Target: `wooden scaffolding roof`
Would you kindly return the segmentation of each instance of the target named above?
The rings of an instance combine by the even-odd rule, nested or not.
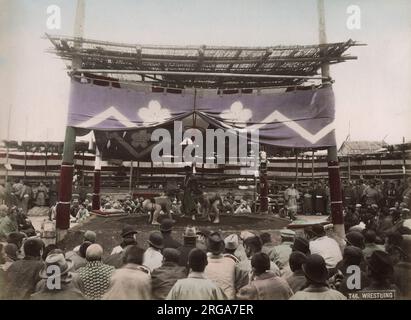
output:
[[[250,47],[210,46],[184,46],[127,44],[68,37],[46,35],[55,47],[49,51],[70,62],[77,58],[81,58],[81,68],[70,72],[75,73],[86,73],[102,74],[122,80],[135,82],[148,81],[159,85],[175,87],[230,88],[250,88],[288,86],[297,86],[309,81],[314,82],[322,79],[318,71],[324,61],[333,64],[357,58],[344,53],[352,46],[359,45],[352,40],[342,42],[319,45]],[[71,63],[67,67],[71,69]]]

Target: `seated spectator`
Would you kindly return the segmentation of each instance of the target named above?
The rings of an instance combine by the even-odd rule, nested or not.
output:
[[[348,245],[354,246],[362,250],[365,248],[364,239],[364,237],[362,233],[358,231],[351,231],[346,234],[346,241]]]
[[[172,237],[172,228],[175,222],[174,220],[166,218],[161,222],[160,229],[161,233],[163,237],[164,248],[172,248],[176,249],[180,247],[182,245]]]
[[[112,249],[111,255],[121,253],[127,245],[137,245],[137,242],[135,236],[137,233],[137,231],[134,226],[129,225],[125,225],[122,230],[121,234],[122,240],[121,244],[117,246]]]
[[[224,239],[224,241],[225,247],[223,256],[230,258],[236,263],[237,263],[241,260],[235,256],[235,253],[239,245],[239,238],[236,234],[232,234],[228,236]]]
[[[281,244],[274,247],[274,249],[272,253],[273,254],[273,258],[274,264],[275,262],[280,269],[280,270],[289,264],[288,263],[289,257],[292,251],[292,247],[294,240],[295,236],[295,232],[291,230],[287,229],[282,229],[280,230],[281,240]]]
[[[316,254],[320,255],[324,259],[326,263],[327,269],[334,269],[338,262],[342,260],[342,256],[340,248],[337,242],[333,239],[327,236],[323,226],[321,225],[315,225],[311,228],[314,236],[314,239],[310,241],[310,250],[311,254]]]
[[[79,289],[74,286],[72,282],[72,275],[70,271],[73,265],[71,261],[66,259],[62,253],[50,253],[45,260],[45,265],[40,272],[41,281],[37,285],[37,292],[31,295],[30,300],[84,300],[84,297]],[[59,283],[51,287],[50,284],[49,278],[57,272],[59,272]],[[50,266],[58,269],[54,269],[50,270]]]
[[[23,255],[21,251],[23,241],[26,237],[27,236],[23,233],[19,232],[11,232],[7,237],[7,243],[10,244],[14,244],[16,245],[18,249],[17,253],[19,258],[23,258]]]
[[[6,240],[9,234],[14,232],[18,232],[18,226],[16,218],[17,210],[16,212],[17,208],[16,207],[12,207],[12,208],[6,211],[6,215],[2,218],[0,220],[0,241],[2,240]]]
[[[247,202],[248,201],[242,200],[241,202],[236,209],[235,208],[234,214],[240,214],[242,215],[251,214],[251,208]]]
[[[152,285],[152,294],[154,299],[164,300],[167,296],[174,284],[179,280],[187,277],[187,268],[179,265],[180,253],[177,249],[169,248],[165,248],[163,251],[163,261],[162,266],[156,269],[151,273]]]
[[[148,241],[149,246],[144,253],[143,258],[143,265],[147,267],[150,271],[151,272],[162,265],[163,257],[161,251],[164,247],[163,242],[163,238],[160,232],[153,231],[150,235]]]
[[[400,297],[403,299],[411,299],[411,235],[403,235],[403,239],[401,247],[403,254],[400,260],[394,267],[394,281],[395,285],[399,288],[400,292]]]
[[[73,282],[81,291],[87,299],[96,300],[100,300],[108,289],[111,276],[115,269],[111,266],[107,265],[102,262],[103,248],[98,244],[91,244],[86,251],[86,258],[87,262],[85,267],[78,268],[78,274],[73,278]]]
[[[44,264],[41,260],[41,257],[44,244],[40,239],[27,239],[23,245],[25,256],[22,260],[17,260],[10,265],[6,273],[6,288],[5,290],[7,299],[16,300],[29,299],[31,294],[34,293],[35,287],[37,283],[40,279],[39,274],[40,270],[43,268]]]
[[[236,290],[236,264],[234,260],[228,257],[224,257],[223,253],[225,246],[224,240],[218,232],[210,233],[207,243],[207,248],[209,253],[207,255],[208,263],[205,269],[204,273],[207,278],[215,282],[224,292],[228,299],[234,299]]]
[[[304,289],[307,285],[306,278],[302,269],[302,265],[306,262],[307,257],[304,253],[297,251],[293,251],[290,256],[289,261],[289,266],[291,270],[291,273],[283,276],[291,288],[293,292],[296,292]]]
[[[269,257],[271,261],[274,261],[275,255],[274,248],[275,246],[273,242],[272,241],[271,235],[267,232],[265,232],[260,234],[260,238],[262,243],[262,248],[261,252],[266,253]]]
[[[83,236],[83,242],[89,242],[94,243],[96,242],[96,238],[97,236],[95,232],[90,230],[86,230]],[[80,248],[81,245],[77,245],[73,250],[74,252],[78,252]]]
[[[103,299],[108,300],[152,300],[150,275],[148,270],[142,266],[144,250],[135,245],[126,247],[124,254],[124,265],[112,273],[109,287],[106,293],[104,294]]]
[[[367,229],[368,230],[365,230],[363,234],[364,234],[365,247],[363,250],[363,254],[365,259],[369,258],[373,252],[378,250],[381,251],[385,251],[385,250],[384,246],[376,244],[376,242],[377,236],[375,231]]]
[[[86,241],[80,245],[80,250],[77,252],[72,251],[65,254],[66,259],[68,259],[72,261],[73,265],[72,270],[75,271],[82,267],[86,266],[87,262],[86,258],[86,254],[87,248],[93,243]]]
[[[333,281],[337,290],[344,294],[346,297],[350,293],[352,293],[360,290],[369,284],[368,278],[363,270],[362,272],[363,267],[362,266],[364,260],[362,251],[360,248],[353,246],[347,246],[344,250],[343,256],[343,260],[339,263],[338,270],[337,274],[333,276]],[[360,281],[360,288],[353,289],[349,289],[347,285],[348,278],[351,276],[353,271],[349,270],[353,267],[351,266],[359,266],[361,274]]]
[[[179,265],[185,267],[187,267],[188,261],[188,256],[191,250],[195,248],[196,248],[197,240],[197,234],[196,229],[195,227],[187,226],[184,232],[183,237],[183,245],[181,246],[177,249],[180,253],[179,260]]]
[[[327,268],[326,263],[323,257],[317,254],[311,254],[307,259],[302,268],[307,281],[307,286],[304,290],[298,291],[289,299],[292,300],[345,300],[346,298],[343,294],[333,289],[330,289],[327,283],[328,277],[328,272]]]
[[[241,288],[236,297],[240,300],[287,300],[294,294],[287,282],[273,273],[269,271],[270,267],[270,260],[267,254],[261,252],[254,255],[251,260],[252,272],[251,283]]]
[[[398,299],[399,295],[399,291],[398,287],[392,283],[393,272],[394,274],[393,262],[390,256],[386,252],[380,251],[374,251],[370,257],[367,261],[368,267],[368,273],[367,275],[370,280],[369,286],[365,287],[364,291],[392,290],[394,289],[395,295]]]
[[[297,251],[302,253],[308,256],[309,255],[311,254],[310,249],[310,245],[308,240],[302,237],[296,236],[298,237],[295,237],[293,244],[291,247],[292,248],[292,252],[296,252]]]
[[[7,271],[11,264],[16,261],[19,260],[18,255],[18,251],[19,253],[18,247],[13,243],[7,243],[3,248],[2,252],[4,260],[1,264],[0,267],[3,271]]]
[[[189,253],[188,264],[190,272],[187,278],[178,280],[170,291],[166,299],[169,300],[226,300],[227,298],[223,290],[212,281],[206,278],[204,274],[204,271],[208,263],[207,256],[205,252],[199,249],[194,249]]]
[[[254,254],[261,252],[262,246],[261,239],[257,236],[252,236],[245,239],[244,242],[245,251],[248,258],[247,260],[242,260],[238,265],[239,269],[246,272],[251,276],[252,267],[251,266],[251,259]],[[275,263],[271,261],[270,266],[270,270],[274,273],[279,276],[281,275],[280,271],[278,267]]]
[[[393,263],[393,265],[397,264],[401,259],[402,251],[403,235],[397,231],[396,232],[392,232],[387,235],[385,243],[385,250],[390,256],[391,260]]]

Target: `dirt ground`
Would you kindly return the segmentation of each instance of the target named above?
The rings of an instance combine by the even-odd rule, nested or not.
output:
[[[138,231],[137,238],[138,243],[141,247],[146,248],[148,237],[151,231],[159,230],[159,226],[153,226],[148,224],[148,216],[103,217],[93,215],[85,222],[70,229],[65,239],[59,243],[59,247],[64,250],[70,250],[83,242],[83,235],[86,230],[91,230],[97,232],[97,242],[103,246],[104,250],[104,256],[109,255],[113,247],[117,246],[121,241],[120,233],[123,225],[128,224],[135,226]],[[188,218],[175,217],[176,222],[172,234],[175,239],[182,242],[182,235],[187,225],[195,226],[198,229],[206,229],[210,231],[221,231],[224,236],[234,232],[239,234],[243,230],[247,230],[258,233],[265,232],[270,232],[275,242],[279,242],[279,229],[283,228],[289,224],[288,220],[277,218],[270,216],[230,216],[224,215],[220,217],[221,224],[213,224],[207,221],[193,221]]]

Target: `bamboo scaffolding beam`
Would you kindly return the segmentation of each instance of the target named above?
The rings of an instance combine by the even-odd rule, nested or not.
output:
[[[329,78],[316,75],[316,76],[289,75],[258,74],[248,74],[230,73],[200,72],[168,71],[136,70],[120,70],[98,69],[80,69],[75,70],[75,72],[84,73],[93,73],[116,74],[137,74],[166,75],[189,76],[219,77],[246,78],[256,78],[279,79],[308,79],[325,80],[329,80]]]

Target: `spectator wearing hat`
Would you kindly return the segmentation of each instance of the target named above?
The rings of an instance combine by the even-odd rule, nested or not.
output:
[[[4,271],[4,272],[7,271],[11,264],[19,259],[18,257],[19,251],[18,247],[13,243],[8,243],[3,246],[2,244],[2,248],[1,253],[3,260],[0,265],[0,269]]]
[[[226,295],[228,299],[234,299],[236,291],[236,262],[232,259],[223,255],[225,247],[224,239],[222,238],[221,234],[217,232],[214,232],[209,235],[207,242],[207,246],[208,252],[207,256],[208,262],[207,266],[204,272],[207,278],[213,281],[223,290]]]
[[[282,229],[280,230],[281,240],[281,244],[274,247],[274,249],[272,253],[274,264],[275,262],[281,271],[285,266],[289,265],[288,264],[289,258],[292,251],[292,247],[294,240],[295,236],[295,232],[291,230],[287,229]]]
[[[297,251],[293,251],[290,256],[289,261],[289,265],[291,273],[283,275],[283,278],[286,280],[293,292],[296,292],[304,289],[307,285],[306,278],[304,274],[302,269],[302,265],[306,262],[307,257],[304,253]]]
[[[95,232],[90,230],[86,230],[83,236],[83,242],[89,242],[94,243],[96,242],[96,238],[97,236]],[[78,253],[81,245],[77,245],[73,250],[73,251]]]
[[[179,280],[187,277],[187,268],[179,265],[180,253],[177,249],[171,248],[165,248],[163,251],[163,261],[162,266],[156,269],[151,273],[152,285],[152,293],[154,299],[164,300],[167,296],[174,284]]]
[[[254,237],[249,237],[244,240],[244,245],[246,254],[248,258],[247,260],[242,260],[238,265],[239,269],[248,274],[248,278],[246,282],[250,279],[252,270],[251,262],[252,256],[256,254],[257,253],[261,252],[262,248],[262,243],[259,237],[257,236],[252,236]],[[281,275],[281,273],[277,265],[272,261],[270,263],[270,270],[275,274],[279,276]]]
[[[270,259],[267,254],[261,252],[254,254],[251,260],[252,274],[251,282],[242,288],[237,295],[238,300],[288,300],[293,294],[293,292],[287,282],[287,281],[270,272]]]
[[[383,208],[383,210],[381,210],[377,225],[376,231],[380,237],[385,237],[388,232],[393,228],[393,224],[392,213],[393,212],[397,210],[393,207],[389,209]]]
[[[401,259],[401,255],[403,254],[402,249],[401,250],[403,243],[403,236],[400,232],[396,231],[397,232],[390,232],[387,236],[385,240],[385,250],[389,255],[393,264],[394,265],[398,263]]]
[[[380,194],[378,190],[377,191],[375,182],[371,182],[369,186],[366,188],[365,189],[363,193],[363,197],[367,206],[370,206],[374,204],[378,204],[380,199]]]
[[[350,293],[358,291],[368,285],[369,281],[364,271],[361,271],[364,269],[363,265],[364,259],[362,250],[355,246],[349,245],[344,249],[343,256],[343,260],[339,264],[337,273],[333,277],[330,282],[334,283],[335,288],[346,296]],[[352,269],[352,266],[358,266],[361,272],[360,279],[361,288],[357,289],[349,289],[347,285],[348,278],[352,275],[352,271],[348,273],[350,266]]]
[[[261,252],[266,253],[269,257],[271,261],[274,261],[275,255],[274,256],[275,252],[274,250],[275,246],[274,243],[272,241],[271,234],[267,232],[265,232],[260,234],[260,238],[262,243],[262,248]]]
[[[241,260],[235,256],[235,253],[239,245],[239,237],[235,234],[231,234],[224,239],[225,249],[223,254],[225,258],[226,257],[230,258],[236,263],[237,263]]]
[[[73,281],[87,299],[96,300],[100,300],[108,289],[111,276],[115,269],[111,266],[107,265],[102,262],[103,248],[98,244],[91,244],[86,251],[86,258],[87,262],[85,267],[81,267],[78,271],[77,276],[73,278]]]
[[[149,273],[149,270],[142,266],[143,260],[144,250],[136,245],[126,246],[124,253],[124,265],[120,268],[114,271],[111,276],[109,288],[103,297],[103,300],[148,300],[152,299],[151,281]]]
[[[143,258],[143,265],[147,267],[150,271],[151,272],[162,265],[163,257],[161,251],[164,247],[162,234],[159,232],[154,231],[150,235],[148,241],[149,246],[144,253]]]
[[[32,238],[25,241],[23,245],[23,249],[25,253],[25,257],[21,260],[17,260],[10,265],[6,273],[6,287],[4,291],[7,299],[16,300],[28,299],[33,292],[34,294],[35,286],[40,279],[39,274],[40,270],[43,268],[44,264],[41,260],[42,251],[44,247],[44,243],[40,239]]]
[[[362,250],[365,248],[364,237],[362,233],[357,231],[351,231],[346,234],[346,243],[349,245],[354,246]]]
[[[85,299],[80,290],[73,285],[71,272],[73,265],[72,261],[66,259],[62,253],[50,253],[45,260],[45,265],[39,274],[41,279],[37,285],[36,293],[32,294],[30,298],[32,300],[83,300]],[[50,288],[46,280],[57,272],[59,272],[59,277],[55,280],[59,279],[59,284]],[[58,268],[50,270],[51,267]]]
[[[187,226],[184,232],[183,237],[183,245],[181,246],[177,249],[180,253],[179,260],[179,265],[183,267],[187,267],[188,260],[188,256],[191,250],[195,248],[196,249],[198,232],[197,232],[195,227],[189,226]]]
[[[86,266],[87,262],[86,257],[86,252],[88,247],[94,243],[88,241],[84,241],[80,246],[80,250],[77,252],[72,251],[65,254],[66,259],[70,259],[73,263],[73,265],[72,270],[75,271],[82,267]]]
[[[305,238],[300,236],[296,236],[298,237],[295,237],[293,244],[291,247],[293,252],[297,251],[302,253],[308,256],[309,255],[311,254],[310,249],[309,241]]]
[[[381,251],[385,251],[385,250],[384,246],[376,244],[376,242],[377,236],[375,231],[373,230],[367,229],[363,232],[364,236],[364,243],[365,241],[364,249],[362,250],[364,258],[366,259],[370,257],[373,252],[378,250]]]
[[[364,288],[364,291],[395,290],[395,297],[398,297],[399,291],[398,287],[392,283],[392,279],[394,271],[393,262],[389,254],[385,252],[381,251],[374,251],[370,257],[367,261],[368,269],[367,275],[370,280],[370,285]]]
[[[311,254],[317,254],[321,256],[325,260],[327,268],[331,269],[335,268],[338,262],[342,260],[342,255],[341,250],[336,240],[333,239],[327,236],[325,230],[323,226],[318,224],[312,227],[312,232],[314,236],[314,239],[310,241],[310,250]]]
[[[2,240],[6,240],[9,234],[14,232],[18,232],[17,216],[15,215],[17,214],[16,207],[13,207],[6,211],[6,215],[0,220],[0,241]]]
[[[401,247],[403,254],[400,260],[394,267],[394,284],[399,288],[400,292],[401,298],[406,299],[411,299],[411,235],[403,235],[403,239]]]
[[[182,245],[177,240],[173,239],[172,234],[172,228],[174,224],[174,220],[166,218],[161,223],[160,228],[161,234],[162,232],[164,248],[172,248],[176,249],[180,247]]]
[[[344,295],[336,290],[329,288],[327,281],[328,279],[328,270],[325,261],[323,257],[317,254],[313,254],[308,256],[306,262],[303,264],[302,269],[306,278],[307,286],[304,290],[298,291],[289,299],[291,300],[345,300],[346,298]]]
[[[174,285],[167,296],[166,300],[226,300],[227,298],[223,290],[212,281],[205,276],[204,271],[208,263],[208,259],[206,254],[203,250],[195,248],[190,251],[188,262],[190,272],[187,278],[178,280]]]
[[[135,236],[138,233],[134,226],[130,225],[124,225],[121,233],[122,241],[120,244],[112,249],[111,255],[121,253],[127,245],[137,245],[137,242]]]

